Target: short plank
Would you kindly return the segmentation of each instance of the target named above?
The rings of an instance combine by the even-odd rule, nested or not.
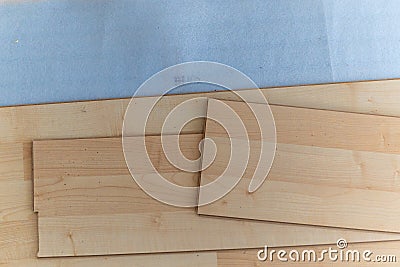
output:
[[[57,167],[58,176],[51,177],[47,171],[43,173],[41,169],[35,170],[35,175],[40,174],[35,180],[37,185],[43,181],[43,187],[40,192],[48,196],[41,199],[45,204],[39,204],[39,257],[86,255],[188,251],[260,247],[266,243],[279,246],[334,243],[340,235],[354,242],[361,242],[377,240],[394,240],[400,237],[396,234],[382,233],[300,225],[246,221],[198,216],[195,209],[174,208],[158,202],[141,192],[132,179],[127,188],[129,177],[109,174],[104,176],[104,168],[94,168],[102,165],[103,153],[105,158],[119,159],[124,162],[122,151],[114,148],[120,146],[121,138],[104,138],[100,139],[47,141],[39,141],[34,144],[35,166],[52,169],[53,162]],[[88,162],[91,169],[90,175],[74,177],[66,175],[71,168],[77,176],[82,172],[87,175],[87,166],[81,162]],[[189,148],[198,146],[198,135],[194,135],[185,145]],[[130,208],[120,202],[128,198],[133,192],[130,202],[138,208]],[[121,166],[121,162],[111,161],[108,168],[113,169],[118,173],[120,169],[112,166]],[[113,178],[116,186],[122,192],[119,199],[111,189],[114,185]],[[104,206],[102,204],[112,198],[116,200],[114,208],[111,203]],[[69,148],[76,159],[64,157]],[[56,209],[61,209],[64,204],[65,211],[59,213]],[[188,149],[195,154],[197,149]],[[45,210],[54,203],[55,207]],[[62,190],[65,183],[68,190]],[[37,158],[44,162],[37,163]],[[86,208],[86,202],[90,208]],[[87,184],[85,179],[89,179]]]
[[[25,220],[35,217],[31,210],[32,210],[32,198],[31,194],[23,193],[22,192],[32,192],[32,181],[25,179],[29,171],[28,165],[30,157],[26,153],[25,144],[19,143],[10,143],[8,144],[0,144],[0,223],[21,220]]]
[[[189,211],[123,214],[66,216],[53,217],[39,216],[39,257],[115,254],[150,253],[180,251],[193,251],[250,248],[262,247],[265,243],[274,246],[290,246],[320,243],[332,244],[336,242],[338,235],[353,241],[373,241],[386,235],[386,239],[398,238],[398,235],[394,235],[372,232],[362,232],[350,230],[300,225],[291,225],[276,223],[254,222],[198,216],[194,210]]]
[[[101,169],[103,175],[125,175],[129,173],[124,157],[121,138],[98,138],[94,139],[76,139],[69,141],[60,142],[59,140],[33,141],[35,163],[34,168],[35,179],[42,179],[69,176],[89,176]],[[171,172],[176,173],[178,169],[171,164],[166,157],[163,151],[160,136],[145,136],[147,152],[154,166],[158,172],[166,173]],[[203,134],[183,134],[179,136],[181,152],[185,155],[189,155],[194,159],[199,157],[200,153],[198,149],[198,144],[203,137]],[[128,139],[127,144],[134,149],[142,142],[142,138],[137,138],[133,137]],[[142,162],[138,162],[136,169],[136,173],[149,173],[154,171],[144,167]],[[166,135],[165,139],[167,144],[175,137]],[[80,157],[84,152],[85,158]],[[57,151],[52,147],[57,146]],[[58,156],[63,153],[63,157]]]
[[[286,143],[293,144],[367,151],[391,153],[400,153],[400,118],[394,117],[371,115],[312,109],[271,105],[271,108],[276,126],[277,143]],[[255,109],[260,109],[261,104],[246,104],[242,102],[232,101],[220,101],[231,107],[242,119],[246,127],[249,140],[257,140],[261,137],[258,123],[249,107],[250,106]],[[225,132],[214,120],[207,120],[207,134],[212,137],[226,136]],[[210,99],[208,105],[208,109],[210,113],[221,114],[223,108],[218,104],[219,100]],[[231,115],[227,113],[224,119],[227,123],[228,128],[234,121],[234,117],[227,117]],[[238,134],[237,129],[232,129],[233,134]],[[248,138],[245,136],[231,136],[239,138]]]
[[[21,143],[8,143],[0,144],[0,168],[1,172],[0,177],[0,182],[7,181],[16,181],[24,178],[24,166],[22,163],[24,155],[24,145]]]
[[[199,212],[202,214],[259,220],[318,225],[326,226],[343,227],[354,229],[366,229],[380,231],[399,232],[398,222],[400,217],[397,211],[400,204],[399,193],[374,190],[368,190],[308,184],[276,181],[272,180],[265,183],[255,197],[244,197],[248,187],[248,183],[241,184],[231,192],[229,194],[229,198],[225,197],[217,208]]]
[[[400,228],[397,223],[400,219],[400,213],[396,211],[400,205],[400,192],[398,188],[400,164],[400,155],[391,153],[400,153],[400,118],[286,107],[272,107],[277,129],[277,146],[276,157],[266,181],[255,193],[248,194],[249,183],[257,166],[261,145],[256,129],[256,121],[248,111],[246,104],[239,102],[223,101],[232,107],[251,130],[249,135],[251,150],[258,153],[251,153],[246,171],[238,185],[228,194],[214,203],[198,208],[199,214],[282,222],[393,232],[400,232]],[[208,168],[202,172],[201,183],[209,183],[223,173],[229,161],[232,141],[215,121],[207,120],[205,137],[213,139],[218,151],[215,162]],[[210,115],[221,113],[219,100],[209,100],[208,111]],[[237,143],[246,143],[246,136],[233,136]],[[209,198],[201,191],[200,200]]]

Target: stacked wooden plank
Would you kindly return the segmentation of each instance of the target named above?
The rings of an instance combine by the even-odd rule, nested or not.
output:
[[[207,120],[205,138],[211,138],[216,143],[219,156],[214,164],[202,172],[202,183],[208,183],[222,174],[230,158],[232,138],[240,139],[243,143],[249,137],[252,151],[246,172],[238,185],[226,196],[211,204],[199,207],[199,213],[203,214],[270,221],[328,226],[400,233],[400,213],[398,209],[400,205],[400,118],[289,107],[275,106],[271,107],[275,120],[277,135],[277,154],[267,181],[258,191],[252,194],[248,193],[249,181],[257,166],[259,159],[254,151],[259,151],[262,142],[254,131],[257,127],[257,121],[246,103],[238,102],[209,100],[209,113],[221,114],[222,103],[228,105],[240,115],[250,131],[248,136],[229,136],[215,121]],[[229,120],[225,120],[228,125],[233,125]],[[200,191],[200,202],[203,196]],[[246,161],[243,155],[241,161]]]
[[[73,174],[68,176],[56,174],[57,170],[42,165],[43,172],[35,181],[35,208],[45,224],[49,222],[54,229],[40,232],[49,238],[45,245],[61,245],[62,249],[52,248],[42,254],[60,253],[56,256],[80,254],[92,255],[93,250],[100,249],[100,254],[108,254],[107,247],[108,237],[106,233],[97,237],[101,245],[88,244],[89,253],[82,252],[86,247],[83,243],[71,245],[74,240],[86,240],[74,235],[93,230],[92,226],[88,228],[78,220],[87,203],[90,207],[87,215],[101,230],[103,226],[119,233],[120,241],[129,243],[130,235],[124,235],[125,228],[139,236],[135,229],[142,221],[147,234],[156,226],[159,230],[157,240],[135,237],[149,247],[151,252],[166,251],[167,244],[159,244],[163,234],[175,233],[172,243],[184,242],[171,251],[206,250],[215,250],[210,252],[200,252],[168,254],[134,255],[37,259],[38,246],[37,219],[33,212],[32,163],[32,141],[47,139],[72,139],[91,138],[87,140],[43,141],[55,144],[52,151],[59,154],[65,145],[83,142],[89,149],[91,142],[105,142],[111,140],[98,138],[121,136],[123,115],[129,99],[0,108],[0,115],[0,207],[0,264],[7,266],[62,266],[124,265],[145,266],[161,264],[167,266],[240,266],[253,265],[257,263],[256,251],[222,251],[218,249],[259,247],[277,240],[276,245],[295,245],[293,240],[259,238],[260,244],[245,246],[256,234],[242,227],[242,240],[218,240],[210,237],[216,232],[227,230],[218,225],[208,236],[198,236],[197,242],[191,241],[188,237],[181,235],[164,221],[169,216],[147,217],[150,210],[144,205],[130,205],[137,202],[130,198],[131,194],[139,191],[126,183],[127,170],[115,159],[116,167],[92,170],[71,161],[58,170]],[[369,82],[268,89],[262,90],[271,104],[381,115],[399,117],[400,81]],[[355,179],[351,184],[356,189],[395,193],[396,182],[395,167],[396,150],[389,128],[381,126],[388,131],[384,134],[387,146],[375,146],[382,150],[366,150],[374,154],[350,153],[359,157],[358,166],[363,166],[365,159],[377,161],[390,170],[383,170],[384,177],[379,178],[376,166],[365,165],[366,176],[345,162],[334,162],[339,166],[354,171]],[[194,96],[189,94],[165,97],[157,106],[157,115],[150,116],[149,134],[159,135],[161,123],[170,110],[179,103]],[[397,239],[397,235],[392,233],[366,232],[366,235],[356,235],[357,230],[329,229],[353,234],[361,241]],[[389,254],[395,252],[399,241],[376,242],[358,246]],[[270,222],[207,218],[211,220],[223,220],[230,224],[247,225],[256,225],[264,228],[267,233]],[[231,92],[215,92],[201,95],[211,98],[227,100],[239,100]],[[200,134],[204,132],[202,121],[196,121],[184,128],[184,133]],[[134,219],[128,218],[129,225],[120,224],[120,218],[126,218],[126,210],[132,211],[137,208],[144,215]],[[332,187],[343,186],[345,181],[334,181],[340,174],[326,176],[326,182],[336,182]],[[291,179],[298,170],[294,166],[285,178],[278,171],[274,174],[281,179]],[[78,187],[82,181],[87,182],[89,194],[82,194]],[[359,151],[365,151],[359,148],[321,147],[326,148]],[[374,158],[376,153],[385,154],[390,161]],[[298,178],[313,180],[319,173],[310,172],[310,176]],[[179,224],[173,223],[172,227],[188,227],[185,220]],[[185,183],[190,180],[171,177],[172,181]],[[296,158],[296,151],[283,149],[284,152]],[[172,211],[171,216],[184,213],[189,215],[189,211]],[[230,209],[218,215],[232,217],[229,213],[235,211]],[[66,156],[77,147],[73,146],[63,151]],[[63,206],[64,199],[72,202],[71,207]],[[382,230],[397,231],[390,224]],[[95,201],[102,202],[105,208],[101,210]],[[129,250],[110,253],[132,253],[137,251]],[[189,218],[200,217],[192,210]],[[68,228],[68,222],[76,223],[76,227]],[[314,159],[324,162],[317,152]],[[243,218],[251,218],[246,214],[234,215]],[[210,246],[206,241],[221,242]],[[371,185],[361,177],[371,178]],[[106,218],[106,225],[96,220]],[[122,187],[121,194],[117,193],[118,184]],[[299,230],[305,227],[320,228],[312,226],[297,226]],[[95,163],[101,157],[91,156]],[[163,210],[174,210],[174,208],[163,206]],[[194,248],[193,245],[201,244],[204,248]],[[54,234],[61,229],[65,235]],[[392,181],[385,175],[392,173]],[[198,177],[192,176],[192,182],[196,182]],[[75,151],[79,156],[86,151]],[[47,188],[51,190],[46,201]],[[104,152],[92,148],[91,152]],[[110,206],[114,199],[118,205]],[[227,246],[218,248],[224,241]],[[306,244],[312,244],[311,240],[306,240]],[[217,209],[214,204],[208,208]],[[193,235],[197,229],[190,229]],[[119,142],[114,140],[116,149]],[[245,198],[244,204],[251,203]],[[287,225],[280,222],[274,225]],[[224,239],[230,234],[225,232]],[[94,182],[101,182],[98,187]],[[154,202],[154,207],[161,204]],[[104,210],[109,211],[102,216]],[[314,180],[305,183],[312,184]],[[122,232],[120,226],[125,227]]]
[[[120,138],[109,138],[105,139],[83,139],[48,141],[34,141],[35,169],[35,206],[39,216],[39,257],[65,256],[168,252],[214,250],[263,247],[265,243],[275,247],[279,246],[329,244],[335,243],[338,237],[343,237],[352,242],[392,240],[400,237],[392,234],[331,228],[235,220],[198,216],[194,208],[177,208],[159,202],[144,193],[132,179],[125,164]],[[168,164],[162,154],[155,152],[162,150],[158,136],[151,136],[148,141],[152,143],[149,154],[158,156],[154,160],[160,171],[172,180],[177,180],[188,186],[198,186],[198,173],[183,172]],[[197,147],[202,137],[198,134],[182,135],[185,151],[191,153],[198,153]]]

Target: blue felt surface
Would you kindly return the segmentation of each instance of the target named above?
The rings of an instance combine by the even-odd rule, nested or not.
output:
[[[0,4],[0,105],[9,105],[125,97],[131,96],[139,85],[153,74],[173,64],[196,60],[207,60],[221,62],[236,68],[248,75],[261,87],[400,77],[400,54],[398,50],[400,42],[400,1],[375,0],[359,1],[330,0],[216,1],[159,1],[101,0],[97,1],[75,0],[12,2]],[[193,86],[185,91],[209,90],[208,86]]]
[[[324,3],[327,25],[327,33],[329,42],[332,71],[332,76],[334,81],[346,81],[395,78],[400,78],[400,1],[395,0],[325,0]]]

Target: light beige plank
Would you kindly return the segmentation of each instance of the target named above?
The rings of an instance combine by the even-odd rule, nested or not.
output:
[[[0,223],[0,264],[9,262],[10,260],[14,260],[34,258],[37,253],[38,242],[37,233],[37,216],[32,212],[33,188],[33,184],[30,175],[31,167],[30,163],[31,155],[26,152],[30,149],[25,144],[19,143],[2,143],[0,146]]]
[[[142,267],[155,266],[178,267],[194,266],[195,267],[217,267],[217,257],[216,252],[200,252],[198,253],[176,253],[164,254],[142,255],[117,255],[109,256],[87,257],[35,259],[35,258],[11,261],[3,264],[0,261],[0,266],[5,267],[60,267],[58,266],[67,267],[90,267],[97,266],[118,267],[123,266]]]
[[[379,152],[396,153],[400,153],[400,118],[392,117],[345,113],[332,111],[315,110],[300,108],[294,108],[272,107],[277,129],[278,142],[305,145],[310,145],[324,147],[330,147],[348,149],[350,144],[353,150],[372,151]],[[295,135],[287,133],[292,131],[296,133]]]
[[[65,258],[55,259],[37,259],[38,245],[38,234],[37,219],[35,215],[32,211],[31,201],[32,195],[32,190],[31,181],[17,180],[6,183],[1,180],[0,195],[0,204],[2,212],[2,219],[0,222],[0,266],[87,266],[120,266],[126,264],[133,266],[151,266],[161,264],[164,266],[189,266],[187,265],[214,267],[216,266],[216,257],[215,253],[188,253],[172,254],[150,255],[146,256],[136,255],[105,257]],[[14,203],[14,200],[19,202]]]
[[[32,192],[32,181],[26,181],[22,180],[8,181],[2,181],[0,187],[0,224],[3,222],[17,221],[20,220],[25,220],[35,217],[32,213],[32,194],[26,194],[26,192]],[[25,191],[25,194],[21,193]]]
[[[249,183],[242,184],[229,193],[229,197],[224,198],[219,205],[210,209],[199,209],[201,214],[270,221],[341,227],[356,229],[366,229],[380,231],[399,232],[398,223],[400,216],[397,210],[400,205],[399,193],[374,190],[368,190],[309,184],[285,182],[270,180],[253,196],[245,197]]]
[[[259,247],[266,242],[279,246],[335,242],[339,235],[355,242],[377,240],[398,239],[400,235],[320,227],[246,221],[198,216],[194,209],[167,207],[142,193],[132,179],[129,183],[126,176],[113,176],[104,169],[104,157],[124,162],[120,143],[121,138],[105,138],[100,139],[44,141],[34,142],[34,163],[39,168],[35,172],[37,182],[47,183],[39,191],[44,197],[39,196],[43,206],[37,203],[39,208],[39,257],[56,256],[90,255],[179,251],[191,251]],[[196,153],[199,135],[186,135],[188,152]],[[87,166],[81,162],[90,162],[91,169],[90,176],[80,177],[83,183],[79,184],[79,178],[66,175],[71,168],[78,176],[81,171],[87,175]],[[43,173],[39,166],[53,170],[54,163],[60,177],[51,177],[47,171]],[[114,186],[127,191],[118,198],[112,190],[106,190]],[[109,170],[114,170],[118,173],[121,162],[110,161]],[[117,200],[115,209],[111,203],[104,206],[104,213],[101,212],[103,202],[111,198]],[[128,198],[132,191],[130,203],[136,203],[136,209],[120,203]],[[66,153],[75,157],[65,158]],[[36,164],[37,158],[44,162]],[[45,210],[54,203],[55,207]],[[53,184],[56,178],[62,180]],[[88,204],[89,210],[81,203]],[[58,212],[63,206],[65,211]],[[104,176],[104,171],[110,175]]]
[[[399,174],[400,164],[400,154],[395,154],[375,152],[346,150],[342,149],[329,148],[277,143],[276,152],[273,164],[266,181],[267,182],[272,180],[277,181],[303,184],[327,186],[367,190],[386,191],[398,193],[400,184]],[[218,137],[214,137],[213,140],[217,146],[218,151],[214,162],[209,168],[203,171],[202,176],[209,182],[216,179],[224,170],[230,159],[231,144],[229,138]],[[241,182],[244,191],[245,186],[253,175],[258,162],[258,154],[253,152],[250,156],[245,173]],[[259,142],[251,141],[250,146],[251,151],[261,151]],[[255,197],[259,194],[255,193],[250,195]],[[207,180],[204,176],[208,176]]]
[[[2,142],[30,142],[34,139],[53,138],[91,137],[114,136],[121,134],[121,125],[124,113],[128,100],[118,100],[94,101],[70,103],[39,105],[0,108],[0,135],[2,138]]]
[[[28,169],[29,158],[26,154],[25,144],[19,143],[11,143],[9,144],[0,144],[0,223],[5,222],[24,220],[28,220],[34,217],[32,211],[32,195],[25,192],[32,192],[32,180],[25,180]]]
[[[277,140],[279,143],[283,143],[348,149],[366,151],[393,153],[400,153],[400,118],[383,116],[349,113],[301,108],[278,106],[271,105],[271,109],[275,120]],[[223,101],[239,114],[246,127],[248,136],[250,140],[258,140],[260,137],[260,132],[257,120],[252,114],[247,104],[241,102],[231,101]],[[207,134],[213,137],[226,136],[225,132],[214,120],[207,120]],[[216,113],[221,114],[221,108],[218,104],[217,100],[210,99],[208,105],[208,110],[212,113]],[[233,124],[234,117],[229,118],[230,114],[226,114],[225,119],[228,127]],[[249,104],[254,108],[265,105],[255,104]],[[231,137],[244,138],[246,136],[233,136]],[[232,129],[232,131],[238,133],[237,129]]]
[[[374,232],[361,232],[339,229],[272,223],[244,221],[198,216],[195,211],[188,211],[135,214],[91,215],[48,217],[39,217],[39,257],[110,254],[121,254],[178,251],[191,251],[212,250],[260,247],[266,243],[275,246],[288,246],[321,243],[335,243],[338,236],[355,241],[362,239],[363,241],[374,240],[379,237],[393,238],[397,235],[382,234]]]
[[[88,176],[99,173],[99,169],[102,169],[102,175],[125,175],[129,173],[124,157],[121,138],[99,138],[95,139],[76,139],[64,142],[57,140],[35,141],[33,144],[34,148],[35,168],[35,179],[41,179],[70,176]],[[158,172],[166,173],[171,172],[177,172],[178,169],[171,164],[166,157],[162,148],[160,136],[146,136],[147,153]],[[184,155],[189,155],[193,158],[197,158],[201,155],[198,149],[198,144],[204,135],[198,134],[188,135],[184,134],[179,136],[181,151]],[[142,140],[139,138],[129,138],[129,146],[133,148],[137,147]],[[153,170],[144,168],[139,161],[137,168],[137,173],[146,173],[153,172]],[[173,136],[166,136],[167,143],[175,137]],[[84,154],[85,158],[79,157]],[[57,150],[53,149],[57,146]]]
[[[400,232],[400,228],[397,223],[400,219],[400,214],[397,210],[400,205],[400,193],[398,189],[400,164],[400,155],[390,153],[400,153],[400,118],[360,114],[356,114],[288,107],[272,107],[277,129],[278,142],[276,157],[266,181],[259,190],[252,194],[248,193],[249,183],[257,166],[261,149],[255,120],[244,103],[224,101],[234,109],[251,131],[249,137],[251,141],[251,156],[242,180],[230,193],[212,204],[199,207],[198,214],[261,220],[380,231]],[[230,159],[232,140],[245,143],[247,136],[236,136],[232,139],[214,121],[208,120],[205,135],[216,143],[218,151],[216,160],[211,166],[202,172],[201,183],[209,183],[223,173]],[[219,102],[215,100],[209,100],[208,111],[210,115],[221,114]],[[200,191],[200,201],[209,197]],[[379,151],[374,153],[367,151]]]
[[[264,91],[267,98],[270,104],[274,104],[319,109],[370,114],[393,116],[399,116],[399,108],[397,104],[400,100],[399,89],[400,89],[399,80],[386,80],[384,81],[376,81],[356,82],[329,84],[324,84],[312,86],[298,86],[286,88],[280,88]]]
[[[58,215],[85,214],[86,212],[111,213],[129,212],[164,208],[171,209],[166,205],[160,205],[155,201],[145,202],[149,198],[135,183],[128,170],[123,153],[121,138],[101,138],[89,140],[81,139],[65,141],[34,141],[35,170],[35,211],[43,211],[48,217],[53,212]],[[160,136],[148,136],[146,140],[148,154],[157,170],[162,174],[164,178],[182,186],[198,186],[198,174],[180,171],[169,162],[162,150]],[[194,159],[200,156],[198,144],[202,138],[201,134],[181,135],[180,140],[182,152]],[[155,172],[139,162],[137,162],[137,173],[143,175]],[[142,139],[132,137],[130,146],[134,148],[138,146]]]
[[[0,134],[3,142],[29,142],[35,139],[83,138],[90,137],[109,137],[121,135],[123,115],[130,99],[115,99],[113,100],[106,100],[66,103],[0,108]],[[272,104],[343,111],[394,116],[400,116],[399,99],[400,80],[387,80],[385,81],[376,81],[315,85],[261,89],[271,105]],[[165,96],[159,103],[149,121],[148,134],[160,134],[160,125],[168,113],[178,104],[195,96],[202,96],[228,100],[238,100],[237,96],[230,91],[193,94]],[[198,121],[186,129],[186,133],[200,133],[202,128],[202,122]],[[153,102],[149,97],[144,97],[139,100],[147,103]],[[252,94],[250,90],[246,90],[247,94]]]
[[[5,263],[12,260],[35,258],[37,251],[38,244],[37,225],[37,218],[33,219],[27,220],[22,220],[7,222],[2,222],[0,225],[0,263]],[[34,216],[33,211],[32,214]]]
[[[33,176],[33,171],[32,152],[32,142],[26,142],[24,143],[23,144],[23,161],[24,175],[24,179],[27,180],[32,180]]]
[[[397,192],[400,185],[399,173],[400,167],[400,155],[339,149],[324,148],[308,146],[284,144],[278,144],[273,166],[267,180],[275,180],[289,182],[300,182],[306,184],[330,185],[338,187],[342,187],[364,189],[368,190],[373,189],[383,191],[390,191]]]
[[[24,165],[22,164],[24,155],[23,144],[21,143],[17,143],[1,144],[0,142],[0,168],[1,172],[0,177],[0,182],[7,181],[14,181],[19,180],[24,178]]]
[[[10,142],[27,142],[28,149],[24,150],[28,160],[30,156],[29,149],[32,139],[74,138],[120,136],[122,127],[122,118],[128,103],[129,99],[116,99],[114,100],[105,100],[81,102],[12,107],[0,107],[0,131],[1,143]],[[281,88],[273,88],[263,90],[270,103],[284,105],[337,110],[353,112],[399,116],[400,112],[399,105],[399,80],[380,81],[334,84],[316,85]],[[15,253],[2,253],[8,250],[8,245],[0,246],[0,254],[5,256],[0,258],[4,260],[11,260],[15,254],[21,254],[24,258],[33,259],[37,249],[37,244],[30,240],[36,240],[36,231],[34,227],[28,232],[19,230],[18,221],[14,221],[14,227],[7,228],[16,236],[23,236],[20,247],[15,247]],[[156,111],[160,114],[167,114],[175,105],[188,97],[194,97],[190,94],[185,96],[172,96],[161,102]],[[238,100],[233,94],[225,92],[213,92],[205,95],[222,99]],[[31,163],[25,160],[24,165],[26,179],[32,178],[31,171]],[[201,133],[202,129],[202,123],[187,132]],[[20,196],[27,194],[32,194],[27,187],[21,187],[24,191],[19,192]],[[161,120],[155,116],[150,118],[156,126]],[[5,178],[3,170],[7,170],[8,166],[2,165],[0,172]],[[152,134],[159,134],[158,130],[153,130]],[[3,187],[1,180],[0,187]]]
[[[40,179],[36,181],[36,207],[41,216],[58,216],[79,215],[87,213],[94,215],[108,214],[131,213],[161,212],[170,211],[177,211],[174,207],[162,204],[157,201],[152,201],[146,193],[136,185],[131,176],[127,175],[107,176],[87,176]],[[198,174],[174,173],[163,173],[162,176],[177,184],[184,185],[189,183],[198,184]]]

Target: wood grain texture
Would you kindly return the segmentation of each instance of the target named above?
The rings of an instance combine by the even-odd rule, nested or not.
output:
[[[35,210],[40,212],[40,215],[50,216],[54,215],[105,214],[140,212],[175,211],[176,209],[170,206],[161,204],[149,198],[144,191],[137,186],[130,174],[124,158],[121,138],[100,138],[96,139],[89,139],[37,141],[34,142],[35,174]],[[169,162],[162,151],[160,136],[148,136],[145,141],[148,148],[148,154],[157,170],[168,180],[182,186],[198,186],[198,173],[193,173],[180,171]],[[202,134],[180,136],[182,153],[187,154],[192,158],[196,158],[200,156],[198,144],[202,138]],[[137,174],[144,175],[152,173],[155,170],[145,168],[138,162]],[[131,145],[134,149],[141,140],[140,138],[131,138]]]
[[[26,155],[26,146],[22,143],[12,143],[10,144],[0,144],[0,223],[21,220],[27,220],[35,217],[32,212],[32,194],[21,194],[21,192],[31,192],[32,188],[32,180],[25,180],[29,170],[25,167],[29,164],[31,156]],[[24,164],[25,161],[28,164]]]
[[[17,174],[20,170],[25,169],[25,179],[33,178],[31,173],[30,148],[32,140],[39,139],[83,138],[94,137],[112,137],[121,135],[122,119],[129,99],[116,99],[112,100],[101,100],[81,102],[9,107],[0,107],[0,143],[9,146],[19,146],[22,142],[26,147],[24,161],[10,169],[6,164],[2,164],[0,170],[0,189],[7,186],[1,181],[11,177],[9,170]],[[399,99],[400,80],[395,80],[331,84],[262,89],[270,103],[274,104],[335,110],[362,113],[378,114],[392,116],[400,116]],[[32,210],[28,216],[29,220],[20,217],[10,221],[0,221],[0,228],[9,234],[10,238],[1,238],[0,255],[0,262],[8,266],[39,266],[35,255],[38,251],[36,217]],[[167,114],[177,103],[198,94],[167,96],[156,108],[158,114]],[[15,184],[15,188],[19,188],[17,194],[11,193],[7,196],[9,202],[18,202],[21,197],[27,200],[24,205],[32,205],[32,187]],[[47,266],[67,266],[73,259],[39,259],[40,264]],[[236,96],[229,92],[213,92],[201,95],[220,99],[237,100]],[[86,257],[87,265],[92,267],[91,262],[99,266],[106,265],[107,261],[103,262],[96,257]],[[199,123],[191,129],[184,129],[184,131],[195,133],[202,133],[203,125]],[[157,125],[165,115],[160,115],[161,119],[151,116],[150,121]],[[5,152],[6,161],[14,153]],[[155,126],[152,134],[160,134]],[[26,195],[31,195],[30,200],[25,198]],[[4,209],[0,201],[0,211]],[[22,225],[30,225],[25,230]],[[0,153],[4,150],[0,149]]]
[[[331,111],[271,105],[271,109],[275,120],[277,140],[280,143],[337,148],[365,151],[393,153],[400,153],[400,118],[392,117]],[[250,140],[259,140],[260,134],[258,123],[247,104],[235,101],[221,101],[229,106],[239,114],[248,131],[247,132]],[[212,137],[227,137],[225,132],[214,120],[207,120],[207,134]],[[214,113],[221,113],[221,108],[218,104],[218,100],[210,99],[208,106],[209,110]],[[229,118],[225,118],[229,126],[233,123],[234,117]],[[265,106],[260,104],[250,104],[254,109],[258,106]],[[231,136],[237,138],[248,138],[245,136]],[[236,129],[232,129],[233,134],[237,133]]]
[[[36,258],[10,261],[6,263],[0,263],[0,266],[5,267],[60,267],[58,266],[67,267],[90,267],[97,266],[118,267],[123,266],[142,267],[155,266],[178,267],[194,266],[195,267],[217,267],[217,257],[216,252],[199,252],[197,253],[179,253],[144,255],[119,255],[107,256],[63,258],[54,258],[38,259]]]
[[[101,137],[112,137],[121,135],[123,116],[130,99],[114,99],[91,101],[27,106],[7,107],[0,108],[0,129],[1,143],[30,142],[35,139],[51,139]],[[311,108],[393,116],[400,116],[399,99],[400,80],[387,80],[364,82],[330,84],[260,89],[271,104]],[[160,126],[165,117],[177,104],[194,97],[203,96],[226,100],[238,100],[238,96],[229,91],[165,96],[157,105],[153,114],[149,119],[148,134],[160,134]],[[202,123],[198,122],[186,129],[186,133],[201,133]],[[141,103],[152,102],[151,97],[139,98]],[[250,89],[241,92],[252,94]],[[260,99],[254,99],[255,103]]]
[[[35,185],[41,189],[36,190],[37,206],[39,213],[39,257],[60,256],[89,255],[209,250],[260,247],[266,243],[278,246],[333,243],[341,235],[354,242],[373,240],[399,239],[399,235],[393,234],[372,232],[276,223],[257,222],[198,216],[195,209],[170,207],[151,198],[139,189],[134,181],[130,180],[126,169],[122,168],[124,161],[120,138],[91,139],[47,141],[34,141]],[[198,153],[197,148],[201,135],[184,135],[186,139],[185,146],[187,152]],[[163,160],[155,160],[169,173],[185,173],[172,167],[167,169]],[[151,148],[158,152],[157,142],[153,140]],[[158,155],[157,159],[164,158],[150,149],[149,154]],[[49,170],[54,169],[56,175],[52,176]],[[105,159],[112,159],[106,166]],[[75,176],[68,176],[71,169]],[[190,172],[189,179],[193,182],[193,176]],[[112,203],[103,204],[113,199]],[[198,184],[198,177],[194,184]],[[128,201],[128,205],[122,202]]]
[[[14,180],[16,181],[5,181],[1,183],[0,190],[0,223],[5,222],[9,222],[21,220],[26,220],[35,217],[32,213],[32,195],[24,194],[19,193],[22,192],[32,192],[32,181]]]
[[[24,169],[24,165],[20,163],[22,163],[24,155],[24,149],[22,143],[17,143],[1,144],[0,142],[0,170],[2,170],[0,177],[0,182],[14,181],[19,180],[25,176]]]
[[[33,219],[26,220],[20,219],[15,221],[1,222],[0,227],[0,265],[14,260],[27,259],[33,259],[36,257],[38,244],[37,225],[37,219],[31,218]],[[32,211],[32,216],[36,216],[33,213]]]
[[[286,107],[271,107],[276,121],[278,143],[276,153],[276,158],[267,179],[258,191],[252,194],[248,193],[248,187],[258,163],[260,153],[251,153],[246,171],[238,185],[228,194],[214,203],[198,208],[199,214],[282,222],[393,232],[400,232],[400,228],[397,223],[400,219],[398,208],[400,204],[400,192],[398,188],[400,164],[400,151],[400,118]],[[214,140],[218,150],[216,161],[208,168],[202,172],[201,183],[210,183],[223,173],[230,159],[232,139],[212,120],[207,121],[205,137]],[[223,101],[235,110],[248,127],[251,151],[261,152],[261,144],[258,140],[256,120],[252,117],[245,103]],[[209,113],[221,113],[219,101],[209,100]],[[233,136],[237,143],[246,142],[246,136]],[[206,196],[200,192],[200,200]]]
[[[273,165],[268,176],[268,181],[277,181],[313,185],[329,186],[367,190],[373,190],[393,192],[398,193],[399,181],[400,155],[395,154],[327,148],[309,146],[277,143],[276,152]],[[219,137],[212,138],[217,145],[218,152],[215,163],[204,171],[202,176],[209,176],[210,179],[221,174],[229,159],[230,153],[230,142],[227,138]],[[243,179],[248,179],[243,182],[248,183],[254,172],[254,170],[257,166],[257,154],[251,154]],[[252,150],[261,151],[260,143],[251,142],[250,146]]]
[[[68,256],[106,254],[122,254],[176,251],[190,251],[235,249],[247,247],[259,247],[266,243],[276,246],[289,246],[320,243],[335,243],[338,236],[343,236],[348,240],[361,241],[373,241],[378,238],[397,239],[397,235],[368,232],[363,233],[349,230],[313,227],[301,225],[291,225],[276,223],[253,222],[197,216],[196,211],[178,211],[174,212],[141,213],[129,214],[64,216],[54,217],[39,217],[39,257],[48,256]]]

